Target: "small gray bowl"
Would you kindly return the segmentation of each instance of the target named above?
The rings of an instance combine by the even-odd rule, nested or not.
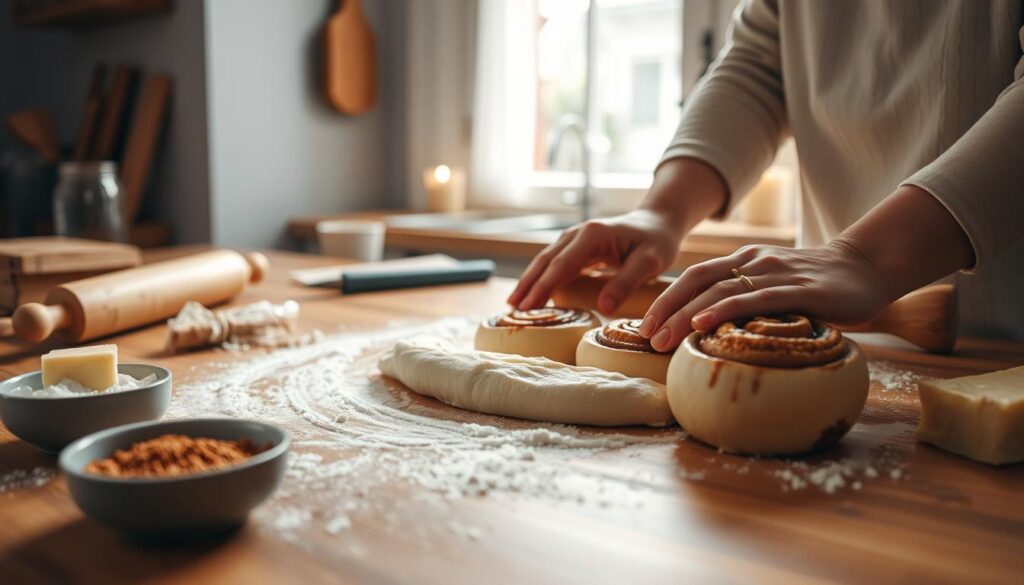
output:
[[[285,472],[290,441],[287,433],[279,427],[258,421],[229,419],[194,419],[133,424],[94,433],[77,441],[61,452],[59,463],[72,497],[85,514],[100,522],[137,537],[180,539],[214,534],[232,529],[244,523],[250,511],[277,489]],[[127,448],[134,443],[154,438],[166,434],[176,434],[225,440],[249,439],[258,445],[271,444],[270,448],[237,465],[200,473],[162,478],[119,478],[89,473],[84,470],[90,462],[111,456],[115,450]]]
[[[158,379],[151,384],[122,392],[102,393],[62,398],[40,398],[5,395],[8,390],[21,386],[37,389],[42,387],[41,371],[36,371],[10,378],[0,384],[0,419],[11,433],[47,453],[55,454],[71,442],[96,431],[130,423],[160,419],[167,410],[171,396],[172,374],[168,369],[159,366],[142,364],[118,364],[118,371],[140,380],[154,373]]]

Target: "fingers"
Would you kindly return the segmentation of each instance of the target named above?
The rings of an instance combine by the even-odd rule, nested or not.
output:
[[[521,277],[516,287],[507,300],[508,305],[517,307],[530,291],[537,280],[544,272],[553,258],[572,241],[576,234],[576,230],[571,229],[564,232],[555,243],[551,244],[535,256]]]
[[[810,315],[814,314],[813,297],[806,287],[787,285],[767,288],[723,299],[709,306],[694,317],[692,324],[693,328],[703,332],[712,330],[722,323],[735,319],[760,314],[795,312]]]
[[[654,249],[639,249],[628,256],[624,264],[602,289],[598,298],[598,306],[601,312],[607,315],[611,314],[643,283],[661,273],[663,269],[663,261]]]
[[[652,347],[659,351],[666,351],[675,348],[693,329],[691,322],[694,316],[701,313],[707,308],[727,298],[750,293],[751,289],[745,282],[737,278],[732,278],[716,283],[708,288],[668,318],[652,337]],[[749,278],[756,290],[770,287],[777,284],[771,276]]]
[[[732,277],[732,269],[743,264],[744,260],[738,254],[697,264],[690,267],[658,297],[647,312],[639,329],[641,335],[654,341],[654,337],[668,318],[693,299],[697,294],[718,282]]]
[[[527,310],[541,307],[546,303],[554,289],[558,286],[577,276],[580,270],[602,257],[598,254],[600,237],[595,229],[582,229],[562,250],[553,256],[522,301],[518,305],[519,310]],[[586,228],[595,224],[587,224]]]

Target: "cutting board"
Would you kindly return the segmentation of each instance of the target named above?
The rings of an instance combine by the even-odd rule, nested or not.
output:
[[[0,240],[0,315],[8,314],[21,303],[42,301],[51,287],[73,280],[141,264],[140,250],[133,245],[60,237],[30,237]]]
[[[324,74],[326,95],[330,104],[340,112],[351,115],[366,113],[375,103],[377,78],[375,41],[371,30],[364,17],[361,0],[341,0],[338,10],[328,20],[324,36]]]

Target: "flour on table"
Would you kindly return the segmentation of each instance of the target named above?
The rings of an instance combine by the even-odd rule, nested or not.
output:
[[[836,475],[831,462],[772,461],[766,470],[741,457],[715,455],[696,468],[676,470],[678,475],[651,472],[670,461],[685,433],[678,429],[600,430],[483,415],[459,410],[420,396],[379,375],[376,361],[399,340],[423,334],[445,338],[454,344],[469,347],[478,321],[466,317],[426,323],[405,323],[382,330],[329,334],[309,346],[254,353],[244,362],[208,364],[205,375],[195,372],[177,385],[167,418],[221,416],[270,420],[287,428],[293,439],[285,480],[276,495],[254,511],[253,518],[261,529],[304,548],[319,546],[314,534],[341,539],[339,550],[354,557],[367,554],[356,527],[367,521],[390,538],[430,549],[441,535],[456,535],[470,541],[486,538],[492,528],[454,521],[456,505],[467,498],[496,497],[504,501],[542,501],[583,508],[641,510],[652,498],[669,497],[677,491],[672,481],[712,481],[720,473],[773,477],[774,470],[786,468],[800,481],[824,491],[854,490],[870,481],[892,481],[891,472],[900,468],[898,452],[889,464],[879,460],[878,445],[866,445],[851,456],[855,473]],[[622,457],[652,458],[652,465],[613,469],[587,463],[593,458]],[[776,477],[780,489],[794,489],[792,478]]]
[[[56,469],[52,467],[39,466],[31,469],[16,469],[11,471],[0,473],[0,493],[7,492],[24,488],[32,488],[41,487],[49,483],[56,475]]]
[[[642,505],[647,490],[630,481],[569,464],[583,457],[659,445],[668,450],[685,435],[679,429],[620,432],[586,430],[566,425],[530,422],[465,412],[422,398],[378,374],[376,360],[397,341],[418,334],[434,335],[468,347],[476,327],[475,319],[447,319],[438,322],[327,336],[312,345],[255,354],[250,360],[229,365],[219,364],[215,371],[191,383],[178,384],[167,418],[178,418],[216,415],[269,420],[286,427],[294,440],[284,483],[273,499],[253,512],[261,527],[300,545],[305,531],[316,530],[340,536],[363,516],[385,521],[385,529],[406,533],[418,531],[429,540],[432,530],[452,532],[449,506],[460,499],[499,494],[602,507]],[[471,540],[484,536],[482,527],[472,527],[459,533]],[[413,487],[413,497],[396,498],[394,489]],[[434,521],[411,521],[411,515],[426,515]]]

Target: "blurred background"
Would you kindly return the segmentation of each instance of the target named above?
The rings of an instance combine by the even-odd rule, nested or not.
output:
[[[652,173],[677,124],[682,103],[721,47],[734,0],[290,0],[0,0],[0,114],[6,122],[0,141],[0,237],[53,234],[127,240],[144,247],[199,243],[241,247],[320,251],[316,227],[327,220],[384,222],[388,256],[416,251],[505,258],[505,272],[515,272],[541,244],[580,218],[616,214],[633,208],[650,184]],[[792,243],[797,186],[795,153],[787,147],[748,200],[724,223],[702,225],[689,240],[719,250],[750,242]],[[365,82],[366,107],[346,108],[330,98],[332,82],[344,90]],[[103,209],[93,192],[119,192],[112,209]],[[328,56],[332,50],[355,63],[336,65]]]

